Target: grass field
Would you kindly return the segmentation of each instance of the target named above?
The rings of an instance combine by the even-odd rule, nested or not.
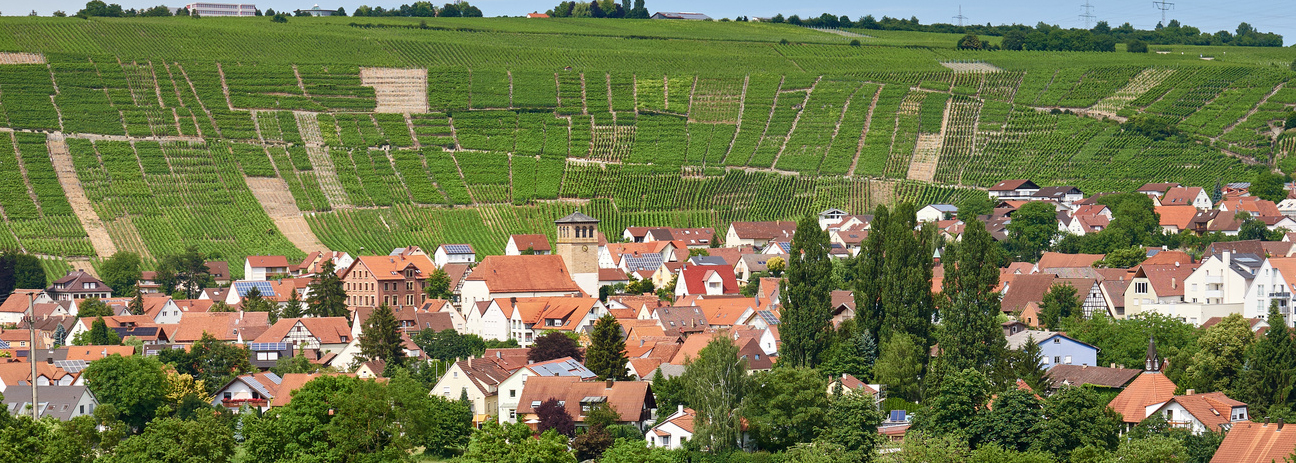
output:
[[[5,228],[0,245],[61,259],[98,255],[83,225],[89,212],[67,206],[80,190],[117,249],[135,250],[151,258],[191,245],[234,262],[249,254],[301,254],[268,217],[244,178],[280,178],[320,241],[336,250],[376,252],[399,246],[468,242],[484,253],[501,252],[508,233],[549,232],[552,220],[578,208],[599,218],[609,235],[628,225],[725,226],[731,221],[787,219],[833,206],[860,213],[879,203],[949,201],[1007,178],[1031,178],[1042,184],[1073,184],[1087,191],[1129,190],[1151,180],[1204,186],[1248,178],[1267,166],[1285,166],[1293,143],[1275,128],[1296,103],[1292,48],[1151,47],[1166,53],[972,52],[953,49],[958,35],[870,30],[856,47],[849,37],[782,24],[571,19],[539,21],[514,18],[295,18],[283,25],[260,18],[0,18],[0,51],[40,53],[46,64],[0,64],[0,142],[0,175],[16,186],[0,193]],[[1118,121],[1135,114],[1153,114],[1175,124],[1184,136],[1158,141],[1122,129]],[[993,65],[995,72],[955,72],[943,62]],[[75,177],[57,177],[48,161],[71,163]]]

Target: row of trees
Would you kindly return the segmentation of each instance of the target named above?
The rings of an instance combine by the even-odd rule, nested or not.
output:
[[[1082,32],[1099,37],[1105,37],[1101,43],[1115,43],[1136,40],[1147,43],[1161,45],[1218,45],[1280,47],[1284,45],[1280,34],[1260,32],[1246,22],[1241,22],[1233,32],[1222,30],[1212,34],[1191,26],[1182,25],[1177,19],[1164,25],[1160,23],[1152,30],[1138,30],[1128,22],[1113,28],[1108,21],[1100,21],[1091,29],[1065,28],[1040,22],[1033,26],[1018,24],[1007,25],[975,24],[965,26],[943,23],[921,24],[916,16],[906,19],[883,16],[881,21],[868,14],[855,21],[844,15],[838,16],[823,12],[819,17],[804,18],[794,15],[785,18],[780,14],[772,18],[770,22],[830,28],[858,28],[874,30],[893,30],[998,36],[1004,37],[1007,43],[1010,35],[1021,38],[1022,43],[1040,43],[1035,39],[1025,39],[1039,33],[1039,37],[1064,37]],[[1022,50],[1004,45],[1003,50]],[[1052,48],[1025,48],[1043,50]]]
[[[545,13],[552,17],[606,18],[648,19],[650,15],[645,6],[644,0],[635,0],[632,8],[630,0],[622,0],[620,4],[613,0],[595,0],[588,3],[573,0],[562,2],[552,9]]]
[[[403,4],[398,7],[386,9],[381,6],[373,7],[362,5],[354,10],[353,16],[360,17],[380,17],[384,16],[401,17],[482,17],[483,13],[479,8],[466,2],[447,3],[439,8],[427,1],[419,1],[412,4]]]

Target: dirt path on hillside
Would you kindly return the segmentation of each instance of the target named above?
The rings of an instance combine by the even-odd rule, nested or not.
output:
[[[88,235],[96,254],[101,257],[109,257],[117,252],[117,247],[112,241],[105,226],[91,206],[78,178],[64,137],[59,132],[47,135],[47,145],[56,175],[64,191],[70,205]]]
[[[299,249],[306,253],[327,250],[310,228],[292,196],[285,181],[279,178],[245,177],[248,186],[263,208],[283,235]]]

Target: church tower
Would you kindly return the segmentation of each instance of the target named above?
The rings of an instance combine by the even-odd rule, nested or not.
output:
[[[598,220],[579,212],[575,212],[556,221],[557,233],[555,242],[557,255],[561,256],[568,271],[579,286],[592,294],[597,294],[599,243],[597,229]],[[586,289],[586,285],[592,288],[593,292]]]

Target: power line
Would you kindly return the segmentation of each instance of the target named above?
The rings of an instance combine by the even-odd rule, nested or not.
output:
[[[1084,14],[1079,15],[1084,21],[1086,30],[1091,28],[1091,24],[1096,18],[1096,16],[1092,14],[1093,5],[1087,0],[1085,4],[1081,5],[1085,10]]]
[[[1162,18],[1161,23],[1163,26],[1166,22],[1166,11],[1174,8],[1175,4],[1164,0],[1154,0],[1153,3],[1156,8],[1160,9],[1162,13]]]
[[[959,14],[951,18],[956,19],[959,21],[959,26],[962,27],[964,26],[964,20],[969,19],[963,15],[961,11],[961,4],[959,7]]]

